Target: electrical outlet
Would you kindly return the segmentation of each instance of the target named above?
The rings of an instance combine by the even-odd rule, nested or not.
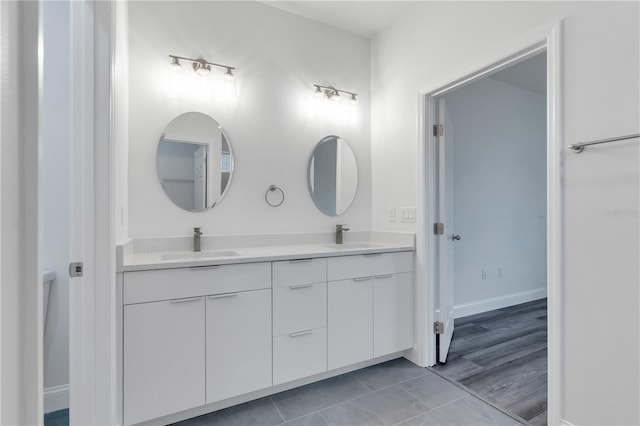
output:
[[[487,279],[487,271],[484,267],[482,270],[481,268],[481,276],[483,280]]]
[[[390,207],[389,209],[389,213],[388,218],[390,223],[392,223],[396,222],[396,208],[394,207]]]
[[[498,277],[502,278],[503,276],[504,278],[504,271],[502,267],[498,267],[497,270]]]

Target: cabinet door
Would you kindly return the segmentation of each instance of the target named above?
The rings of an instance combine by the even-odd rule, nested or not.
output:
[[[205,352],[204,337],[205,314],[204,297],[129,305],[124,307],[124,423],[128,425],[155,418],[205,404]]]
[[[272,386],[272,343],[271,320],[271,289],[207,296],[206,307],[206,399],[209,403]]]
[[[412,273],[402,273],[376,276],[374,282],[374,357],[382,356],[413,347],[413,286]]]
[[[328,282],[328,366],[329,370],[349,365],[373,358],[373,278],[356,278],[349,280]]]

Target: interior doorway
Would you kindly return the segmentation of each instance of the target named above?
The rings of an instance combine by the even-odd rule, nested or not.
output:
[[[436,235],[436,290],[435,309],[438,317],[436,338],[437,372],[473,391],[488,402],[521,420],[533,424],[547,424],[546,245],[546,53],[542,52],[436,97],[436,124],[433,131],[436,139],[437,218]]]
[[[561,402],[560,381],[560,354],[561,342],[560,311],[562,271],[561,248],[562,244],[561,161],[563,149],[561,138],[560,96],[561,92],[560,67],[560,25],[522,42],[519,48],[504,52],[481,65],[470,66],[466,72],[446,83],[421,92],[420,131],[421,137],[420,154],[418,159],[419,181],[419,193],[418,228],[416,250],[418,266],[416,274],[417,284],[417,314],[426,320],[423,324],[417,323],[417,327],[423,327],[417,335],[418,341],[417,351],[410,354],[412,360],[423,362],[427,366],[437,365],[436,340],[444,310],[436,311],[436,302],[444,292],[439,292],[437,284],[439,265],[442,260],[439,239],[437,199],[439,195],[437,183],[438,136],[434,135],[434,125],[438,124],[438,98],[481,79],[546,52],[547,65],[546,92],[546,230],[546,253],[547,269],[546,278],[548,299],[547,378],[548,424],[559,423]],[[419,283],[425,283],[423,291]],[[456,304],[450,303],[452,309]],[[462,241],[465,235],[460,235]]]

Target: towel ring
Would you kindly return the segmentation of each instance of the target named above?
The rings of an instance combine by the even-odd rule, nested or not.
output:
[[[265,194],[265,200],[268,205],[272,207],[276,207],[280,206],[284,202],[285,196],[283,190],[279,187],[275,185],[270,185]]]

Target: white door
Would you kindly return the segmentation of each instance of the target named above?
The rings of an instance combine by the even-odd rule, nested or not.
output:
[[[444,232],[436,237],[438,259],[437,266],[438,270],[437,281],[439,288],[439,316],[437,320],[444,326],[444,330],[439,330],[438,362],[446,362],[454,330],[453,308],[454,304],[454,269],[453,265],[454,259],[453,254],[454,244],[460,237],[455,234],[453,214],[453,132],[450,117],[444,99],[440,98],[438,102],[438,124],[443,126],[437,142],[438,151],[438,189],[437,204],[438,222],[444,224]]]

